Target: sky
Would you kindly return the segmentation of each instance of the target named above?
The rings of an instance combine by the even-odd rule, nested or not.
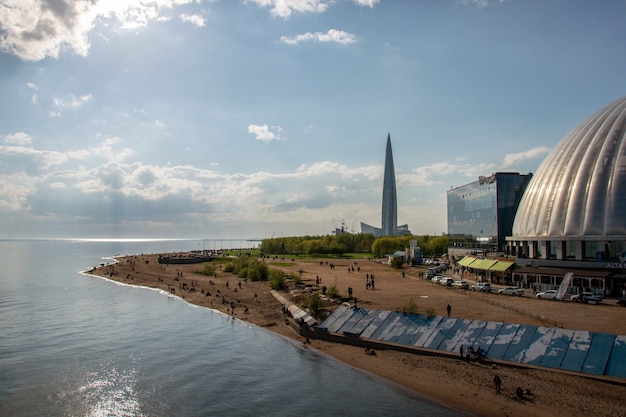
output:
[[[601,0],[217,0],[1,0],[0,5],[0,238],[259,238],[327,234],[343,223],[349,231],[360,232],[360,222],[380,226],[386,135],[391,136],[396,174],[399,224],[407,224],[415,235],[447,233],[446,191],[496,172],[535,172],[552,148],[570,131],[591,114],[626,94],[625,68],[626,2]]]

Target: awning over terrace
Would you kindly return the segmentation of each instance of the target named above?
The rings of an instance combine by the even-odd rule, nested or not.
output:
[[[488,271],[503,272],[510,268],[514,265],[514,262],[502,261],[498,261],[497,263],[492,266]]]
[[[484,259],[482,260],[478,260],[477,262],[473,262],[470,267],[476,269],[485,270],[485,271],[489,270],[492,266],[498,262],[499,261],[493,260]]]
[[[476,261],[480,261],[476,258],[466,256],[458,262],[458,264],[465,267],[469,267],[469,265]]]
[[[458,262],[459,265],[470,268],[488,271],[501,272],[505,271],[514,265],[514,262],[504,261],[485,259],[480,259],[468,256],[466,256]]]

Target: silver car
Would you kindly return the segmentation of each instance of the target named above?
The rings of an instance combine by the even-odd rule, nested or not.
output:
[[[548,290],[548,291],[537,293],[536,296],[537,299],[547,299],[549,300],[556,299],[557,293],[557,291],[555,290]]]
[[[474,291],[485,292],[491,292],[491,287],[489,283],[478,283],[474,285],[470,288]]]
[[[571,301],[580,302],[591,304],[597,304],[602,302],[602,298],[599,296],[590,292],[584,292],[571,296],[570,299]]]
[[[512,287],[505,287],[507,288],[499,289],[497,293],[501,295],[522,296],[524,293],[524,289],[520,288]]]

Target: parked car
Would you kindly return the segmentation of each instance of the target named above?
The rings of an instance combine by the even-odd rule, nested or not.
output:
[[[570,300],[576,302],[581,302],[591,304],[597,304],[602,302],[602,298],[599,296],[590,292],[585,292],[577,294],[576,294],[570,297]]]
[[[454,282],[453,286],[459,288],[463,289],[467,289],[469,288],[469,284],[466,281],[460,280]]]
[[[474,291],[487,292],[491,292],[491,285],[488,283],[479,283],[472,285],[471,289]]]
[[[546,299],[550,300],[555,299],[557,295],[557,291],[555,290],[547,290],[549,291],[540,292],[536,294],[536,298],[539,299]]]
[[[438,275],[435,276],[430,280],[434,283],[438,284],[443,277]]]
[[[439,282],[439,284],[446,286],[453,286],[451,285],[455,282],[454,281],[452,278],[448,277],[443,277]]]
[[[505,287],[507,288],[499,289],[497,293],[501,295],[522,296],[524,293],[524,289],[520,288],[512,287]]]

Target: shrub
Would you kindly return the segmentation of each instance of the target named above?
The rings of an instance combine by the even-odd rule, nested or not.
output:
[[[266,264],[254,258],[247,256],[243,256],[233,260],[232,262],[224,267],[224,271],[227,272],[236,274],[240,278],[246,278],[252,281],[266,281],[268,278],[268,268]]]
[[[302,283],[302,279],[300,275],[294,272],[293,272],[289,274],[289,278],[293,281],[294,285],[299,285]]]
[[[339,297],[339,293],[336,286],[335,285],[331,285],[333,286],[328,287],[327,292],[327,296],[334,299]]]
[[[213,276],[215,273],[215,268],[212,264],[207,262],[203,264],[203,268],[200,270],[195,272],[195,273],[209,276]]]
[[[248,263],[247,278],[252,281],[266,281],[268,278],[268,268],[266,264],[255,259],[253,259]]]
[[[269,283],[271,288],[275,290],[280,290],[285,287],[285,281],[284,274],[282,271],[273,269],[269,271]]]
[[[391,265],[392,268],[397,269],[401,269],[403,266],[403,259],[401,258],[393,258],[390,265]]]
[[[322,306],[323,302],[321,297],[319,293],[319,291],[313,292],[315,293],[310,294],[307,300],[306,305],[307,309],[313,314],[316,314],[320,307]]]
[[[428,318],[432,318],[432,317],[436,316],[436,314],[435,309],[431,307],[426,310],[426,314]]]
[[[416,303],[413,299],[414,298],[410,298],[406,305],[403,308],[403,312],[409,314],[417,314],[418,310],[418,307]]]
[[[248,268],[244,266],[245,267],[241,267],[236,271],[235,271],[238,277],[241,278],[246,278],[248,275]]]

